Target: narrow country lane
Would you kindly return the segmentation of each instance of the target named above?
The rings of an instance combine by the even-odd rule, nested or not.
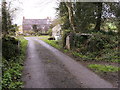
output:
[[[37,37],[26,37],[24,38],[28,40],[27,57],[25,61],[24,67],[22,80],[24,81],[24,88],[111,88],[114,86],[108,82],[104,80],[91,71],[86,68],[68,56],[64,54],[58,50],[54,48],[42,41]]]

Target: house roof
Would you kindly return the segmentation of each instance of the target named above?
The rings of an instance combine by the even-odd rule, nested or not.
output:
[[[50,23],[49,19],[23,19],[23,24],[37,24],[41,25],[39,24],[44,25],[42,24],[46,25],[44,24],[50,24]]]

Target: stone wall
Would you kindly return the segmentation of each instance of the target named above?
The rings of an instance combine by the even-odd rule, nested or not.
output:
[[[73,33],[70,33],[66,38],[66,43],[65,48],[67,48],[69,50],[75,47],[78,47],[79,49],[80,43],[83,43],[93,35],[89,34],[83,34],[85,33],[80,34],[76,33],[77,34]]]

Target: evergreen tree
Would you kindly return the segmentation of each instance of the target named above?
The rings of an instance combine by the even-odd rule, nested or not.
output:
[[[8,25],[7,20],[8,22],[8,17],[7,12],[8,14],[7,9],[6,5],[8,3],[5,1],[3,1],[2,4],[2,28],[3,36],[6,36],[8,33]]]
[[[8,9],[7,4],[8,3],[4,0],[2,2],[2,29],[3,37],[7,35],[10,35],[12,32],[12,35],[15,35],[15,30],[17,27],[17,26],[12,24],[12,18],[11,14],[13,13],[13,10],[11,13],[10,9],[10,6]],[[15,10],[14,11],[17,9],[15,7]]]

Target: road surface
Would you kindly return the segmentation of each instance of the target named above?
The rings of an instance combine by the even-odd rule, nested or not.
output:
[[[26,37],[24,38],[28,40],[27,57],[25,61],[22,79],[24,82],[24,88],[113,88],[113,85],[110,83],[101,78],[91,71],[79,63],[68,56],[64,54],[58,50],[49,45],[42,41],[37,37]]]

